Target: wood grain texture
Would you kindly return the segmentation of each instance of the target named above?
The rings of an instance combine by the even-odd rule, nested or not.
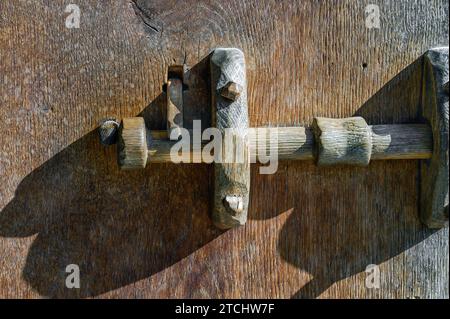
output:
[[[246,54],[250,127],[310,125],[314,116],[335,117],[363,116],[369,124],[417,123],[421,105],[422,55],[429,47],[448,45],[448,0],[393,1],[373,0],[382,13],[380,29],[365,28],[365,1],[188,0],[184,1],[112,1],[74,0],[81,8],[81,29],[65,29],[65,1],[18,0],[0,1],[0,186],[0,297],[72,297],[131,298],[206,297],[439,298],[449,298],[449,228],[430,232],[419,222],[419,169],[417,161],[375,161],[365,168],[318,168],[307,162],[281,162],[276,175],[258,175],[258,166],[252,166],[251,195],[247,225],[223,233],[215,229],[208,218],[212,171],[207,165],[150,164],[144,171],[122,172],[116,166],[115,150],[99,146],[97,133],[91,133],[104,117],[125,118],[142,113],[149,129],[166,130],[165,94],[162,89],[168,65],[189,65],[184,81],[190,88],[184,94],[186,128],[195,117],[210,125],[210,94],[205,89],[208,82],[204,57],[215,47],[239,47]],[[81,290],[64,289],[65,267],[72,262],[81,266]],[[365,267],[370,264],[380,265],[381,289],[367,289]]]

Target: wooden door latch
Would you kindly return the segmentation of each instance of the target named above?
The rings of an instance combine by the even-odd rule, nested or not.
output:
[[[319,166],[344,164],[349,165],[367,166],[371,160],[386,160],[415,159],[420,160],[420,219],[430,228],[448,227],[448,199],[449,177],[448,173],[449,92],[448,86],[449,76],[448,47],[431,49],[425,53],[421,105],[423,123],[369,126],[361,116],[341,119],[315,118],[312,127],[249,128],[246,72],[244,54],[237,48],[217,48],[210,54],[210,69],[212,112],[212,126],[217,129],[218,135],[214,135],[214,139],[223,137],[231,131],[232,138],[222,140],[220,155],[214,150],[214,186],[212,220],[217,227],[226,229],[245,224],[249,205],[251,158],[261,162],[261,155],[275,150],[279,160],[314,160]],[[183,74],[182,70],[170,72],[167,81],[167,111],[168,119],[167,132],[147,130],[143,117],[125,118],[119,123],[113,119],[104,120],[99,129],[101,142],[107,145],[117,143],[119,166],[123,169],[142,169],[150,162],[171,162],[171,153],[183,134],[183,88],[182,77],[170,75]],[[203,143],[199,146],[189,146],[187,157],[191,158],[203,153],[207,146]],[[223,160],[238,149],[240,161],[229,161]],[[275,145],[271,145],[266,138],[276,134]]]

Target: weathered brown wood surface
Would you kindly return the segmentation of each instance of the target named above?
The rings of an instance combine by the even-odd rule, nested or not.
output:
[[[184,97],[185,126],[194,118],[210,119],[210,102],[205,83],[193,80],[208,69],[204,58],[212,48],[236,46],[246,53],[250,126],[311,124],[313,116],[336,117],[363,116],[369,125],[414,122],[418,120],[422,71],[420,57],[428,48],[448,44],[448,1],[370,1],[380,6],[380,29],[365,28],[365,1],[182,1],[6,0],[0,2],[0,297],[122,297],[126,298],[177,297],[230,297],[449,298],[449,230],[429,231],[418,220],[419,173],[417,160],[372,162],[367,168],[347,167],[318,168],[311,162],[282,162],[276,175],[258,175],[258,166],[252,166],[251,194],[248,225],[224,233],[214,228],[208,216],[208,203],[212,189],[211,168],[206,165],[151,164],[144,171],[122,172],[116,167],[115,150],[101,147],[95,129],[104,117],[132,117],[142,112],[150,129],[166,129],[165,95],[162,88],[169,65],[186,63],[193,68],[184,79],[189,88]],[[82,11],[80,29],[66,29],[64,8],[70,3],[77,3]],[[65,289],[65,266],[77,263],[81,269],[81,290]],[[370,264],[381,265],[381,289],[367,289],[365,267]]]

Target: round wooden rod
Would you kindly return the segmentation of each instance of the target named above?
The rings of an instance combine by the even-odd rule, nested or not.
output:
[[[371,160],[389,160],[412,159],[422,160],[431,158],[433,149],[433,144],[431,128],[425,124],[398,124],[394,125],[376,125],[370,126],[372,145],[372,149]],[[278,141],[274,146],[267,143],[259,147],[263,154],[269,154],[271,148],[277,151],[279,160],[315,160],[314,150],[315,138],[312,130],[304,127],[278,127],[277,129]],[[167,131],[150,131],[151,138],[148,142],[148,162],[156,163],[167,162],[171,162],[170,151],[176,142],[168,139]],[[265,134],[269,135],[274,128],[249,128],[249,140],[251,155],[258,159],[258,136]],[[195,153],[191,150],[191,156]],[[204,141],[203,144],[209,143]],[[337,139],[336,143],[340,143]]]

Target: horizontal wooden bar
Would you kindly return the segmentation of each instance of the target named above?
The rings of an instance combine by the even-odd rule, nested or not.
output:
[[[372,149],[371,160],[430,159],[432,154],[433,145],[431,128],[425,124],[396,124],[394,125],[378,125],[370,126],[372,141]],[[264,154],[269,154],[271,145],[268,141],[261,143],[259,136],[263,135],[269,137],[271,132],[277,131],[277,143],[272,145],[272,149],[278,151],[278,160],[314,160],[314,136],[311,129],[303,127],[283,127],[271,128],[266,127],[262,128],[249,128],[249,144],[251,155],[259,161],[258,148],[258,141],[263,146],[259,145],[260,151]],[[170,153],[171,148],[178,142],[169,140],[166,131],[151,131],[151,137],[148,148],[148,161],[154,163],[167,162],[171,162]],[[190,157],[195,153],[191,150]],[[203,140],[203,144],[209,143]]]

